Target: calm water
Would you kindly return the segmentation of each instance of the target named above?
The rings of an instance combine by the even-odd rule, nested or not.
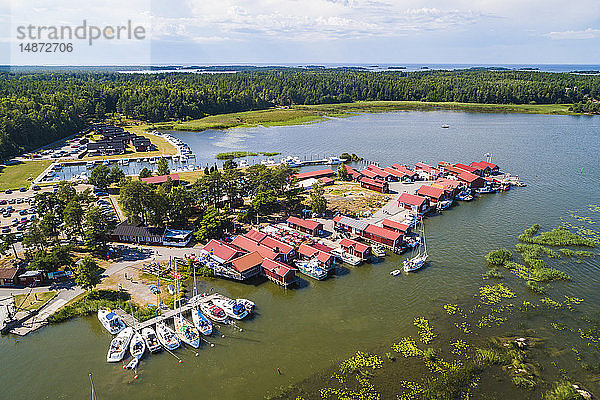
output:
[[[190,145],[194,152],[207,158],[220,151],[239,150],[277,151],[293,155],[356,153],[381,164],[448,161],[469,162],[491,151],[494,161],[505,170],[519,175],[530,186],[481,198],[471,203],[464,204],[425,221],[431,258],[431,266],[418,273],[391,279],[389,273],[402,259],[397,256],[387,257],[385,262],[338,270],[338,276],[323,282],[309,281],[299,289],[285,290],[269,282],[255,286],[217,280],[206,281],[203,286],[232,296],[253,299],[257,305],[256,317],[239,324],[243,333],[227,326],[220,329],[226,338],[214,337],[215,348],[201,347],[198,357],[189,348],[178,351],[182,364],[166,353],[146,357],[141,363],[139,380],[134,381],[131,373],[104,361],[110,337],[95,318],[83,318],[41,330],[16,342],[9,336],[0,338],[0,399],[71,398],[89,397],[88,373],[92,371],[100,399],[196,398],[211,399],[260,399],[268,392],[304,379],[361,349],[366,350],[387,346],[400,337],[415,334],[412,320],[415,315],[439,314],[441,304],[469,299],[483,283],[481,275],[485,270],[483,255],[498,246],[513,247],[517,236],[528,225],[539,223],[548,228],[558,225],[570,210],[581,210],[597,200],[600,189],[600,172],[598,164],[600,118],[530,115],[474,114],[451,112],[403,112],[397,113],[363,115],[302,126],[245,129],[174,134]],[[597,312],[600,282],[597,257],[580,263],[560,262],[559,267],[573,276],[573,281],[554,283],[548,294],[555,299],[572,294],[585,299],[581,310]],[[536,298],[523,290],[523,283],[508,277],[503,281],[524,298]],[[568,350],[571,345],[550,337],[549,344]],[[568,371],[576,366],[572,357],[561,357]],[[524,321],[524,327],[544,328],[534,321]],[[451,129],[441,129],[440,124],[449,124]],[[592,391],[600,389],[590,383]]]

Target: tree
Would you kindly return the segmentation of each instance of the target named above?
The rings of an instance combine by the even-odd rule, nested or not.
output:
[[[146,223],[148,219],[150,201],[152,201],[152,188],[147,184],[138,180],[128,180],[121,187],[118,201],[122,210],[127,217],[139,222]]]
[[[125,178],[125,175],[123,171],[119,167],[113,166],[110,170],[109,176],[108,177],[109,185],[113,183],[118,183],[121,179]]]
[[[24,234],[24,237],[22,242],[24,246],[41,250],[45,249],[47,242],[46,235],[45,237],[44,233],[37,222]]]
[[[327,207],[327,201],[324,195],[324,191],[323,187],[321,183],[316,183],[313,187],[310,192],[310,205],[313,212],[317,214],[322,214],[326,211]]]
[[[223,170],[228,170],[235,169],[238,167],[237,163],[233,160],[231,159],[229,159],[225,161],[223,165]]]
[[[43,234],[47,238],[54,237],[58,237],[59,229],[60,224],[62,223],[61,219],[57,213],[53,212],[45,213],[39,223],[39,226]]]
[[[110,185],[111,181],[109,177],[112,170],[106,165],[97,165],[92,171],[88,180],[90,184],[94,185],[96,187],[104,189]]]
[[[273,189],[269,189],[258,191],[251,202],[253,209],[259,214],[266,215],[276,210],[277,204],[277,197]]]
[[[73,259],[70,246],[62,246],[55,246],[49,250],[39,250],[35,252],[27,267],[29,270],[42,270],[48,272],[54,272],[63,267],[69,267],[73,265]]]
[[[206,210],[200,222],[200,225],[195,234],[196,239],[201,242],[204,242],[214,238],[220,238],[231,223],[226,216],[213,206],[209,206]]]
[[[16,239],[13,233],[6,235],[2,236],[2,237],[0,241],[0,253],[4,255],[12,249],[14,254],[15,258],[19,258],[18,257],[15,246],[16,240]]]
[[[152,172],[147,168],[145,167],[140,171],[139,176],[140,179],[145,178],[152,176]]]
[[[77,271],[77,275],[75,280],[76,284],[83,288],[85,290],[92,290],[95,286],[101,282],[100,269],[96,261],[90,256],[86,256],[78,262]]]
[[[67,204],[63,211],[63,218],[65,225],[71,233],[82,233],[82,225],[85,214],[85,212],[78,199],[74,199],[67,203]]]
[[[182,187],[175,187],[169,192],[167,196],[169,204],[168,215],[169,220],[172,224],[182,226],[184,225],[191,214],[191,208],[193,204],[193,198],[190,191]]]
[[[343,181],[347,181],[351,180],[348,178],[350,178],[347,170],[345,164],[341,163],[339,167],[337,172],[338,176],[339,179]]]
[[[85,213],[84,232],[84,238],[87,245],[95,249],[105,248],[108,237],[114,228],[116,222],[99,207],[93,206]]]
[[[166,158],[162,157],[158,160],[157,165],[157,174],[160,175],[168,175],[169,173],[168,161]]]

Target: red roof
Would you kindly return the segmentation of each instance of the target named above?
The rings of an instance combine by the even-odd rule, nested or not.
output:
[[[259,244],[264,245],[274,250],[277,249],[280,253],[287,254],[288,254],[293,251],[293,247],[270,236],[266,236]]]
[[[248,252],[257,252],[264,258],[274,258],[278,255],[273,250],[266,246],[262,246],[258,243],[252,240],[247,237],[239,235],[235,237],[231,243],[236,246]]]
[[[335,172],[331,169],[322,169],[324,170],[310,171],[296,174],[295,177],[299,180],[307,179],[310,178],[318,178],[322,177],[333,176]]]
[[[499,167],[495,164],[484,161],[480,161],[482,162],[473,162],[472,161],[471,166],[475,166],[481,168],[481,169],[485,169],[487,167],[491,169],[495,169]]]
[[[398,202],[406,204],[413,206],[421,206],[426,200],[424,197],[407,193],[402,193],[399,198]]]
[[[420,169],[428,173],[433,174],[437,174],[440,172],[439,171],[431,166],[424,163],[419,162],[415,163],[415,169]]]
[[[465,181],[466,182],[471,183],[478,179],[480,179],[482,178],[478,176],[469,172],[463,172],[458,175],[458,178]]]
[[[364,177],[359,180],[360,183],[364,183],[368,185],[375,186],[382,188],[385,186],[385,182],[380,180],[371,179],[367,177]]]
[[[179,178],[180,179],[178,174],[174,173],[174,174],[155,176],[144,178],[139,179],[143,182],[151,184],[159,184],[167,182],[169,179],[173,181],[179,181]]]
[[[219,240],[213,239],[203,248],[206,251],[224,261],[229,261],[237,255],[241,251]]]
[[[378,174],[373,171],[368,169],[365,169],[361,171],[361,174],[369,178],[371,178],[373,179],[379,176]]]
[[[382,222],[383,227],[385,228],[389,227],[390,228],[396,229],[403,232],[407,232],[409,228],[409,226],[405,224],[388,219],[384,219]]]
[[[311,245],[310,246],[324,252],[329,252],[334,249],[330,247],[320,243],[314,243]]]
[[[393,175],[401,179],[406,176],[407,176],[407,174],[396,169],[389,167],[385,167],[384,170],[385,171],[389,173],[391,175]]]
[[[333,219],[334,222],[339,222],[344,216],[341,214],[337,214],[339,215],[336,215]]]
[[[260,242],[267,236],[266,234],[255,229],[251,229],[248,233],[245,234],[245,236],[255,241],[256,242]]]
[[[396,241],[402,237],[402,233],[383,228],[375,225],[370,224],[365,230],[367,233],[381,237],[387,239],[394,241]]]
[[[447,190],[451,191],[457,188],[460,184],[460,182],[456,180],[452,179],[442,178],[438,178],[434,183],[442,186]]]
[[[318,178],[320,179],[318,180],[324,185],[326,185],[334,183],[334,180],[331,178],[327,177]]]
[[[434,198],[434,199],[439,200],[444,194],[444,189],[434,187],[426,185],[423,185],[417,190],[417,194],[423,196]]]
[[[351,239],[345,238],[340,242],[341,247],[348,248],[352,247],[356,250],[361,253],[365,253],[371,246]]]
[[[290,216],[287,220],[288,223],[306,228],[307,229],[312,230],[316,229],[320,226],[322,226],[322,224],[316,221],[308,219],[308,220],[303,219],[292,216]]]
[[[393,168],[401,172],[402,172],[411,177],[415,175],[417,173],[407,168],[407,166],[396,164],[398,163],[396,163],[392,165]]]
[[[331,257],[333,257],[330,253],[322,251],[310,245],[306,244],[301,244],[298,250],[298,253],[308,258],[312,258],[316,255],[318,260],[325,263],[325,262],[329,261]]]
[[[455,167],[462,169],[468,172],[473,173],[476,171],[481,171],[481,168],[473,166],[469,166],[464,164],[458,163],[459,164],[455,164]]]
[[[261,256],[258,252],[251,252],[253,253],[246,254],[237,258],[232,261],[233,268],[240,272],[244,272],[250,269],[259,265],[263,262],[263,258]]]
[[[361,176],[362,175],[361,172],[358,171],[352,167],[348,165],[344,164],[344,166],[349,175],[354,179]]]
[[[369,165],[367,169],[375,173],[379,176],[384,177],[384,178],[389,176],[390,174],[390,173],[379,167],[375,165]]]
[[[284,277],[288,273],[296,269],[285,264],[275,260],[265,259],[262,264],[263,268],[272,272],[281,277]]]

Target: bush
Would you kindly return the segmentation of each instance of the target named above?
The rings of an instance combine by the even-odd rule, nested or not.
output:
[[[512,255],[510,251],[504,248],[499,248],[501,249],[494,250],[488,253],[486,257],[486,262],[488,266],[493,267],[499,267],[503,266],[511,259]]]
[[[556,383],[554,388],[545,395],[545,400],[572,400],[585,399],[582,395],[577,392],[571,383],[567,381]]]
[[[476,348],[476,358],[477,362],[481,365],[497,365],[502,362],[502,358],[501,354],[497,351],[493,349],[486,349]]]

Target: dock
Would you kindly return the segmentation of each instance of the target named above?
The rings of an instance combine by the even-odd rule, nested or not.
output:
[[[140,322],[132,315],[121,309],[117,309],[113,310],[123,321],[128,327],[134,327],[137,331],[152,326],[161,321],[172,318],[180,312],[185,313],[200,305],[216,299],[222,299],[226,297],[216,293],[202,297],[201,297],[194,301],[189,302],[180,308],[176,309],[161,308],[161,315],[142,322]]]

